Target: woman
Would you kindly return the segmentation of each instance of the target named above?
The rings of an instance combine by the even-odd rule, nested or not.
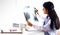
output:
[[[47,14],[47,16],[44,22],[42,27],[40,26],[38,26],[31,24],[32,23],[27,20],[25,21],[27,21],[27,25],[32,27],[32,26],[40,31],[40,30],[44,31],[44,34],[47,35],[57,35],[56,30],[58,30],[60,26],[59,19],[55,11],[53,3],[49,1],[50,2],[46,2],[43,4],[43,8],[44,14]]]

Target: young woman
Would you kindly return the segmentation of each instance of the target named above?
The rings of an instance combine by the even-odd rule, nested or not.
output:
[[[59,19],[55,11],[53,3],[49,1],[50,2],[45,2],[43,5],[43,10],[44,14],[47,14],[47,16],[44,22],[42,27],[40,26],[33,25],[32,23],[27,20],[26,19],[27,22],[28,27],[29,26],[33,26],[35,28],[39,30],[37,31],[42,31],[40,30],[44,31],[44,35],[57,35],[56,30],[58,30],[60,26]]]

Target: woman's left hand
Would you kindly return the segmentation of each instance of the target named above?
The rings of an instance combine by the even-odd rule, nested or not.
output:
[[[27,20],[25,21],[27,21],[27,25],[31,27],[32,27],[32,23]]]

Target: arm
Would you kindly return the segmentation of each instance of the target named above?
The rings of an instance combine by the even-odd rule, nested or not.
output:
[[[42,26],[31,25],[33,26],[33,27],[39,31],[46,31],[50,30],[50,24],[51,20],[49,20],[46,25]]]
[[[27,20],[27,25],[31,27],[33,27],[39,31],[45,31],[50,30],[50,25],[49,27],[51,20],[48,21],[46,25],[42,26],[33,25],[32,23]]]
[[[39,31],[43,30],[42,29],[41,26],[34,25],[30,22],[27,20],[25,21],[27,21],[27,25],[31,27],[33,27]]]

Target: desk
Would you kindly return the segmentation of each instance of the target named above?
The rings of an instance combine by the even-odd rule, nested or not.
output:
[[[27,31],[23,32],[23,35],[44,35],[44,32],[34,31]]]

